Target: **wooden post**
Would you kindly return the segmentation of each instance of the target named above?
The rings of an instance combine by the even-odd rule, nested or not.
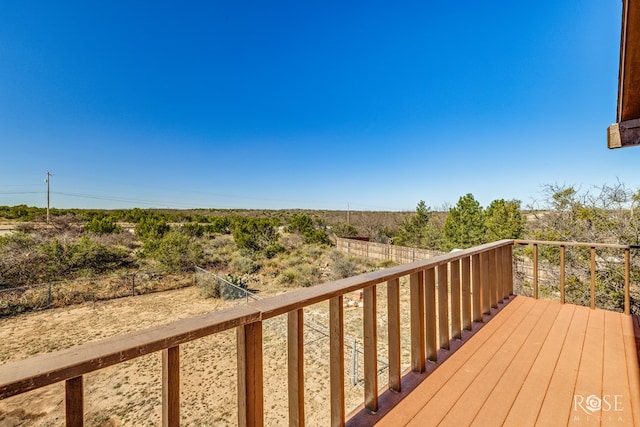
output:
[[[424,344],[425,336],[425,318],[424,295],[424,270],[410,275],[410,296],[411,336],[411,358],[413,371],[418,372],[424,372],[425,368],[425,348]]]
[[[596,253],[595,251],[595,247],[591,247],[590,254],[591,252],[591,275],[590,298],[590,308],[595,310],[595,296],[596,266],[595,257]]]
[[[538,300],[538,246],[537,244],[533,244],[533,297]]]
[[[437,266],[438,296],[438,312],[439,334],[439,347],[445,349],[449,350],[449,318],[448,289],[448,264]]]
[[[450,263],[451,273],[451,335],[453,339],[461,339],[461,323],[460,308],[461,304],[460,297],[460,260],[455,260]]]
[[[345,425],[345,407],[344,384],[344,341],[343,295],[331,298],[330,303],[330,387],[331,427],[340,427]]]
[[[437,330],[436,321],[437,317],[436,312],[436,290],[435,269],[431,268],[425,271],[425,305],[426,323],[425,327],[426,331],[425,339],[426,347],[426,359],[433,362],[437,361],[437,352],[438,348],[437,343]]]
[[[560,249],[560,303],[563,304],[565,303],[565,246],[561,244]]]
[[[363,311],[364,333],[364,370],[365,392],[365,409],[371,413],[378,412],[378,393],[377,370],[377,334],[376,295],[376,286],[374,285],[364,289],[364,304]]]
[[[624,256],[625,258],[625,276],[624,293],[625,297],[624,302],[624,313],[629,316],[630,312],[630,249],[626,247]]]
[[[508,295],[510,296],[514,294],[513,289],[514,280],[513,275],[513,245],[509,245],[507,248],[507,262],[506,260],[507,268],[508,291]]]
[[[237,333],[238,393],[238,423],[239,427],[262,427],[264,422],[263,417],[263,382],[262,337],[262,322],[258,321],[237,327]]]
[[[499,284],[498,283],[498,277],[496,265],[497,265],[497,250],[492,250],[488,252],[489,264],[488,273],[489,271],[489,280],[490,304],[491,308],[497,308],[498,300],[497,296]]]
[[[401,378],[402,374],[401,365],[401,346],[400,323],[400,280],[396,278],[387,282],[387,299],[388,321],[388,336],[389,370],[389,388],[397,392],[401,392]]]
[[[175,346],[162,351],[162,404],[163,415],[162,420],[163,427],[172,427],[179,426],[180,422],[180,367],[179,346]]]
[[[462,294],[462,327],[466,330],[472,330],[471,295],[471,286],[470,267],[471,265],[470,258],[466,257],[461,260],[461,272]]]
[[[289,413],[289,425],[292,427],[297,426],[304,427],[305,423],[304,400],[304,329],[303,331],[304,320],[303,309],[298,309],[288,313],[288,391]]]
[[[511,290],[510,290],[512,278],[512,274],[510,266],[512,258],[511,251],[511,245],[508,245],[501,248],[502,253],[501,268],[502,283],[503,289],[502,297],[503,301],[509,298],[511,294]]]
[[[481,258],[479,254],[472,255],[471,267],[472,269],[472,317],[474,322],[483,322],[482,309],[482,289],[481,266]]]
[[[480,280],[482,289],[481,293],[482,299],[482,314],[491,314],[491,301],[489,281],[490,277],[489,278],[490,260],[488,252],[482,252],[480,255]]]
[[[83,376],[77,376],[79,377],[72,378],[65,381],[65,403],[66,417],[65,419],[67,427],[82,427],[84,424],[84,411],[83,388]]]

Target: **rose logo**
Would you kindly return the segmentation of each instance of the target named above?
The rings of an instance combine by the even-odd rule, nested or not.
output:
[[[602,404],[602,399],[595,395],[589,395],[586,399],[586,404],[584,408],[592,413],[596,412],[601,410]]]

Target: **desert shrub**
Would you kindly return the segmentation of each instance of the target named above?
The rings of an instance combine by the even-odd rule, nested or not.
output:
[[[170,231],[170,227],[165,220],[156,217],[150,216],[146,216],[141,218],[140,222],[136,225],[135,230],[136,235],[144,242],[148,240],[161,238]]]
[[[195,223],[187,223],[180,226],[179,231],[182,233],[192,237],[202,237],[206,230],[206,226],[201,224]]]
[[[298,280],[299,276],[298,272],[294,269],[293,268],[289,268],[284,271],[278,275],[277,280],[279,284],[287,285],[291,285],[293,284]]]
[[[320,270],[317,266],[313,265],[306,264],[298,267],[300,275],[299,285],[303,287],[307,287],[315,285],[321,283],[321,274]]]
[[[330,256],[332,263],[332,275],[334,279],[340,279],[350,277],[356,275],[358,272],[358,266],[356,262],[346,256],[342,253],[337,251],[333,251]]]
[[[110,234],[119,232],[121,229],[116,223],[114,219],[110,217],[102,217],[104,218],[93,217],[83,228],[85,232],[89,232],[99,234]]]
[[[313,243],[331,244],[331,241],[327,233],[327,226],[325,222],[319,219],[312,219],[308,214],[297,214],[292,216],[286,230],[290,233],[299,233],[303,238],[304,243],[308,244]]]
[[[46,267],[46,280],[52,280],[73,277],[80,275],[94,275],[131,266],[131,260],[127,251],[121,248],[113,247],[101,244],[85,236],[75,241],[63,240],[56,238],[52,238],[38,247],[38,251],[43,255],[43,260]]]
[[[331,229],[335,236],[345,238],[358,237],[358,231],[356,227],[350,224],[343,223],[339,223],[332,226]]]
[[[300,287],[308,287],[321,283],[321,274],[319,269],[317,266],[305,264],[306,265],[299,265],[294,267],[288,268],[277,276],[277,280],[279,284]]]
[[[83,237],[75,243],[69,245],[67,251],[68,263],[68,267],[72,272],[82,270],[87,270],[94,274],[100,274],[105,272],[127,267],[131,264],[127,251],[121,249],[100,244],[87,237]]]
[[[230,267],[242,274],[250,274],[254,273],[260,269],[260,264],[249,257],[241,256],[231,260]]]
[[[102,234],[93,236],[92,239],[98,243],[109,246],[113,246],[125,248],[130,250],[138,247],[139,243],[138,239],[130,231],[121,231],[117,233],[107,234]]]
[[[216,276],[208,274],[200,274],[197,280],[196,284],[199,289],[201,295],[206,298],[220,298],[220,288]]]
[[[0,206],[0,218],[3,218],[11,220],[29,221],[33,221],[39,216],[46,214],[46,210],[43,208],[31,207],[24,205],[8,206]]]
[[[170,271],[179,271],[197,264],[203,259],[204,252],[201,244],[196,240],[186,235],[176,231],[171,231],[158,240],[156,245],[150,252],[145,254],[147,257],[151,257],[160,263],[166,269]]]
[[[279,239],[285,251],[292,251],[300,248],[304,244],[301,236],[297,234],[286,234]]]
[[[246,218],[240,217],[235,219],[233,229],[233,238],[238,249],[245,249],[254,252],[262,252],[268,259],[282,251],[282,247],[279,243],[279,236],[277,228],[277,221],[271,220],[264,218]]]
[[[207,231],[212,233],[229,234],[231,233],[232,226],[230,217],[218,217],[212,216],[207,218],[209,223],[206,226]]]

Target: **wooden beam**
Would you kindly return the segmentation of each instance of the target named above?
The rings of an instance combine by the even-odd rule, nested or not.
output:
[[[640,126],[637,121],[640,117],[640,3],[636,0],[623,0],[622,15],[618,88],[617,122],[608,128],[608,148],[618,148],[640,145]]]

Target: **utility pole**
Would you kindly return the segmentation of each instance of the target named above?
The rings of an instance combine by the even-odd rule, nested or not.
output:
[[[47,176],[45,180],[45,181],[47,185],[47,215],[46,219],[47,225],[50,221],[50,178],[52,175],[48,170],[47,172]]]

